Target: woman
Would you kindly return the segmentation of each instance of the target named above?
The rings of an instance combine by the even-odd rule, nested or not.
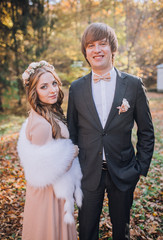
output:
[[[22,164],[24,168],[25,176],[27,182],[25,207],[24,211],[24,215],[22,239],[25,240],[75,240],[77,237],[73,215],[74,209],[74,197],[79,207],[81,207],[82,199],[82,194],[80,186],[82,175],[77,156],[78,154],[78,147],[71,142],[67,128],[65,124],[66,122],[61,106],[63,98],[63,93],[61,89],[61,82],[54,69],[54,67],[45,61],[31,63],[22,76],[31,110],[28,118],[22,127],[18,142],[18,153]]]

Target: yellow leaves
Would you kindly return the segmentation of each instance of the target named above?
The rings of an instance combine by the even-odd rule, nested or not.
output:
[[[149,229],[149,233],[152,234],[156,233],[158,231],[156,231],[158,226],[158,222],[154,221],[150,226]]]
[[[1,137],[0,138],[0,142],[2,143],[6,142],[10,140],[10,142],[13,138],[13,140],[18,137],[19,133],[17,132],[18,133],[8,134],[10,135],[5,135]],[[12,143],[11,142],[11,144],[12,144]]]
[[[1,150],[1,164],[0,169],[1,175],[0,190],[0,212],[1,226],[0,239],[17,239],[21,237],[22,221],[22,213],[24,208],[25,188],[24,173],[23,175],[22,167],[20,166],[16,150],[16,145],[17,141],[18,133],[13,134],[1,137],[1,141],[0,146]]]
[[[153,216],[157,216],[157,212],[155,212],[154,211]]]
[[[3,24],[9,28],[12,28],[13,26],[13,22],[9,13],[7,10],[8,9],[3,8],[2,11],[4,13],[1,18],[2,24]]]
[[[134,199],[135,199],[139,198],[141,194],[141,190],[138,188],[136,188],[134,194]]]
[[[21,238],[21,233],[23,218],[23,214],[25,194],[25,183],[24,174],[20,165],[19,162],[16,150],[16,146],[18,135],[18,133],[14,134],[9,134],[9,133],[1,138],[2,142],[0,145],[1,149],[1,163],[0,170],[1,174],[0,189],[0,210],[1,228],[0,239],[6,240],[9,239],[13,240]],[[156,163],[151,167],[147,178],[141,178],[134,194],[134,201],[135,203],[131,211],[131,240],[163,240],[161,237],[161,223],[162,211],[161,198],[163,194],[160,187],[161,177],[161,171],[158,159],[156,159]],[[161,146],[162,142],[163,110],[163,101],[162,94],[154,93],[148,93],[148,97],[150,98],[150,102],[153,119],[155,124],[156,140],[155,150],[161,155],[163,155],[163,151]],[[112,232],[112,225],[109,216],[107,194],[105,194],[104,202],[100,222],[100,235],[99,239],[102,240],[111,238]],[[77,230],[79,225],[78,220],[78,211],[76,206],[74,214],[75,218]],[[158,132],[161,136],[159,141],[157,136]],[[68,96],[66,90],[65,92],[66,100]],[[158,180],[154,181],[156,177]]]

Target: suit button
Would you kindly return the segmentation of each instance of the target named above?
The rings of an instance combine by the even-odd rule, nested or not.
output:
[[[102,155],[102,152],[99,152],[99,155]]]
[[[107,136],[107,134],[108,133],[104,132],[103,131],[102,136]]]

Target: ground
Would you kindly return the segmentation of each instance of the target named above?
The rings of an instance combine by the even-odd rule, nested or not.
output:
[[[0,184],[0,217],[1,221],[0,236],[0,240],[13,239],[21,239],[23,212],[25,197],[25,187],[26,189],[24,174],[17,155],[16,146],[20,127],[25,118],[24,114],[20,117],[20,109],[17,108],[14,112],[16,114],[10,113],[13,111],[8,111],[7,114],[3,114],[0,118],[0,172],[1,179]],[[162,240],[163,236],[161,228],[161,219],[163,216],[162,212],[163,208],[161,204],[162,193],[161,176],[163,156],[163,93],[155,93],[149,92],[148,95],[155,131],[156,141],[154,154],[148,175],[146,178],[142,177],[139,182],[135,191],[133,206],[131,212],[131,240],[138,240],[145,239],[152,240]],[[107,240],[111,239],[111,224],[108,215],[108,206],[107,199],[106,196],[101,217],[100,228],[100,240]],[[136,142],[136,129],[134,129],[133,136],[133,141]],[[67,98],[67,92],[65,92],[65,99],[64,108],[66,108]],[[77,223],[77,208],[75,211],[75,218]],[[23,112],[27,109],[23,108]],[[78,222],[77,224],[77,230],[78,228]]]

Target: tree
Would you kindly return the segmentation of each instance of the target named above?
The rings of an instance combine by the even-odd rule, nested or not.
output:
[[[24,70],[30,62],[34,61],[35,59],[39,60],[43,52],[47,49],[49,42],[49,37],[54,26],[54,18],[49,16],[49,0],[32,0],[34,1],[26,0],[21,1],[17,0],[2,0],[0,3],[0,29],[1,33],[0,38],[0,49],[2,50],[0,55],[1,61],[0,69],[1,71],[1,79],[5,79],[2,84],[6,86],[8,80],[11,84],[11,82],[16,82],[17,93],[18,100],[18,104],[21,105],[21,97],[24,92],[23,83],[22,85],[21,75]],[[7,73],[3,71],[4,66],[8,66]]]

